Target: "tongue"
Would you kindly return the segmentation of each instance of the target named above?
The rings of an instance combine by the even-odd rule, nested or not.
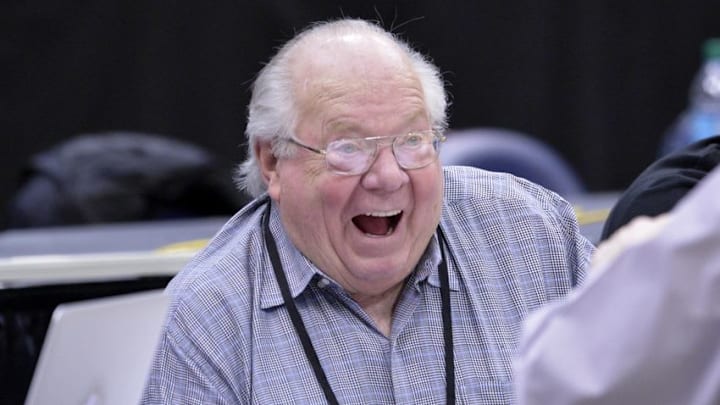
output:
[[[352,220],[358,228],[363,232],[368,234],[377,235],[385,235],[388,233],[390,226],[390,217],[376,217],[363,215],[359,215]]]

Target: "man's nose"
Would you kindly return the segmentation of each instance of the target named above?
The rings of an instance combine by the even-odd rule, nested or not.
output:
[[[376,157],[368,171],[363,177],[362,183],[365,188],[375,190],[379,189],[387,191],[393,191],[398,189],[408,182],[409,177],[405,170],[400,166],[394,154],[392,146],[385,143],[385,145],[378,145],[378,149]]]

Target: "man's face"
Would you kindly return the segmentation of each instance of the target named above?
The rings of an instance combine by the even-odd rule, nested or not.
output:
[[[279,160],[269,180],[268,192],[279,206],[284,226],[294,244],[315,264],[352,294],[380,294],[398,286],[412,271],[426,248],[439,221],[442,196],[442,172],[438,159],[421,169],[405,170],[398,165],[389,144],[381,144],[375,159],[367,172],[361,175],[341,176],[327,170],[323,156],[300,148],[293,157]],[[296,89],[300,112],[295,137],[305,144],[323,149],[332,139],[396,135],[430,128],[422,91],[418,80],[403,63],[365,57],[344,66],[321,67],[311,66],[297,73],[304,78]]]

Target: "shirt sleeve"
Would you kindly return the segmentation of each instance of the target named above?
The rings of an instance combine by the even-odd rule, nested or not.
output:
[[[620,404],[629,403],[704,404],[718,403],[720,396],[720,253],[720,170],[715,170],[673,210],[662,229],[651,237],[637,239],[590,270],[586,284],[573,292],[566,300],[552,304],[531,315],[525,323],[520,348],[515,364],[518,404]]]

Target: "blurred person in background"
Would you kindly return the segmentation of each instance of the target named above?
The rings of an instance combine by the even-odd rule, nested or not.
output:
[[[619,199],[613,207],[604,225],[601,240],[607,239],[618,229],[627,224],[634,218],[640,216],[648,216],[653,217],[668,212],[709,173],[720,163],[720,134],[692,143],[657,160],[646,168],[621,195]]]

